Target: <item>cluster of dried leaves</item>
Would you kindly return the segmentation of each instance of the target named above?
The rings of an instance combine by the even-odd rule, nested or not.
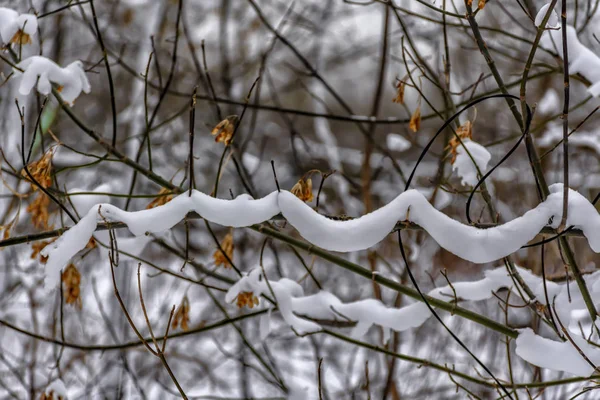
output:
[[[80,287],[81,281],[81,275],[75,265],[71,263],[67,267],[62,274],[62,281],[64,285],[64,296],[66,304],[71,304],[81,309],[82,307],[81,291]]]
[[[220,246],[222,248],[216,250],[213,255],[214,262],[216,266],[222,266],[225,268],[232,268],[231,260],[233,260],[234,245],[233,238],[233,233],[231,230],[225,237],[222,242]]]
[[[190,303],[186,294],[182,300],[174,315],[171,328],[176,330],[179,325],[183,331],[189,331],[189,325],[190,319],[189,315],[190,311]]]
[[[452,156],[451,160],[451,164],[454,164],[458,153],[457,150],[460,145],[462,140],[472,139],[472,122],[468,120],[456,130],[456,135],[454,135],[448,144],[447,149],[449,149]]]
[[[232,115],[227,117],[216,125],[212,130],[211,133],[215,138],[215,142],[220,142],[225,144],[225,146],[229,146],[232,141],[235,129],[236,124],[238,120],[238,115]]]
[[[236,303],[239,308],[244,308],[242,307],[246,306],[251,309],[255,306],[258,306],[259,302],[258,298],[255,296],[253,292],[240,292],[237,297],[237,301]]]
[[[51,229],[49,222],[49,213],[48,208],[50,204],[50,200],[48,196],[41,191],[38,192],[38,185],[45,189],[49,188],[52,184],[52,176],[51,178],[53,149],[49,149],[38,161],[31,163],[21,172],[23,177],[31,182],[32,190],[37,193],[33,201],[27,206],[27,211],[31,216],[33,224],[36,228]],[[37,186],[33,181],[37,182]]]

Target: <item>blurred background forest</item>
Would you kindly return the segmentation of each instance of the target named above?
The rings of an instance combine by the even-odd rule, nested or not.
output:
[[[337,218],[357,217],[384,206],[402,192],[408,176],[428,142],[447,119],[472,100],[502,92],[475,39],[464,1],[304,0],[95,0],[95,17],[89,1],[0,0],[0,6],[38,15],[38,33],[27,46],[4,44],[3,59],[42,55],[62,66],[81,59],[92,91],[78,96],[69,115],[52,96],[18,94],[19,77],[8,62],[0,61],[0,139],[3,184],[0,188],[0,221],[4,242],[0,252],[0,398],[39,398],[60,377],[70,398],[176,398],[181,395],[159,357],[153,357],[139,341],[115,297],[108,254],[109,233],[99,231],[87,249],[73,259],[72,278],[63,279],[63,291],[41,291],[44,267],[39,244],[52,239],[40,234],[73,225],[63,209],[42,197],[22,175],[24,153],[31,149],[31,163],[51,154],[50,193],[79,219],[96,203],[109,203],[132,212],[169,201],[171,193],[126,164],[84,130],[92,131],[129,159],[177,186],[188,187],[190,102],[196,89],[193,151],[196,189],[226,199],[246,192],[259,199],[276,189],[271,160],[282,188],[289,190],[302,178],[311,178],[319,213]],[[503,398],[492,384],[484,385],[452,375],[452,369],[486,381],[488,377],[433,318],[415,329],[390,334],[376,326],[359,342],[348,339],[350,321],[321,321],[339,336],[323,333],[299,337],[274,315],[270,335],[261,339],[258,309],[226,304],[223,292],[239,277],[219,251],[219,243],[239,270],[246,272],[262,265],[270,279],[288,278],[300,282],[307,294],[324,288],[346,302],[373,297],[398,308],[416,300],[254,230],[222,228],[192,216],[166,233],[133,238],[126,229],[114,230],[122,254],[114,275],[119,292],[142,336],[150,336],[138,294],[138,262],[141,266],[145,306],[156,337],[164,334],[172,307],[176,306],[166,353],[172,373],[189,398],[212,399],[322,398],[327,399],[404,399]],[[495,1],[473,3],[480,32],[509,93],[518,96],[525,65],[538,29],[533,20],[546,1],[528,0]],[[563,62],[556,49],[542,39],[528,74],[526,101],[537,107],[530,127],[548,182],[562,182],[562,130]],[[472,322],[443,312],[445,323],[504,381],[538,383],[518,392],[521,398],[565,399],[581,392],[591,381],[544,385],[571,375],[537,368],[516,357],[512,340]],[[580,74],[571,74],[569,126],[574,132],[570,155],[570,186],[592,200],[600,190],[597,100],[585,91],[591,83]],[[470,212],[478,224],[512,220],[540,203],[524,144],[486,182],[498,216],[491,217],[481,196],[475,196]],[[465,223],[465,203],[471,191],[452,170],[451,129],[446,129],[426,154],[412,183],[442,212]],[[421,230],[407,229],[405,244],[414,272],[423,292],[452,282],[482,279],[484,271],[504,263],[474,264],[452,255]],[[521,129],[503,98],[492,98],[467,109],[453,124],[456,129],[469,120],[473,139],[487,148],[494,166],[521,136]],[[339,255],[376,273],[410,286],[396,238],[392,235],[371,250]],[[490,300],[463,306],[515,328],[538,327],[541,319],[513,295],[509,311],[503,310],[507,290]],[[581,42],[598,54],[598,0],[568,1],[568,23],[576,27]],[[545,273],[556,282],[565,281],[565,266],[558,246],[549,243],[545,250]],[[583,239],[569,239],[583,273],[595,271],[599,259]],[[539,276],[543,264],[539,246],[515,252],[513,262]],[[241,116],[233,143],[216,142],[210,131],[231,115]],[[279,219],[273,224],[291,237],[299,236]],[[14,98],[24,109],[25,137]],[[37,240],[9,240],[35,234]],[[428,368],[427,360],[447,369]],[[594,391],[578,398],[597,398]]]

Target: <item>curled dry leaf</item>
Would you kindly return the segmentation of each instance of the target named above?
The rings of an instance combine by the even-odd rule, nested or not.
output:
[[[232,231],[230,231],[225,237],[221,244],[221,249],[218,249],[214,252],[213,257],[216,266],[222,266],[226,268],[231,268],[232,266],[229,260],[233,260],[234,244]]]
[[[410,119],[409,123],[409,127],[413,132],[417,132],[419,130],[421,121],[421,108],[419,104],[415,110]]]
[[[75,265],[71,263],[67,267],[62,274],[62,281],[64,285],[64,295],[66,304],[72,304],[80,309],[82,308],[81,291],[80,293],[81,276]]]
[[[26,210],[31,216],[33,224],[37,228],[50,229],[51,227],[49,223],[49,213],[48,208],[50,204],[50,199],[44,192],[39,192],[35,197],[33,201],[29,204]]]
[[[251,309],[259,304],[259,300],[258,299],[254,294],[253,292],[240,292],[237,297],[237,299],[236,303],[239,308],[244,308],[242,307],[246,306]]]
[[[211,132],[212,135],[215,136],[215,142],[221,142],[228,146],[230,145],[232,140],[236,123],[237,123],[238,117],[237,115],[232,115],[227,117],[214,127]]]
[[[35,181],[44,188],[49,188],[52,184],[51,172],[52,170],[52,161],[53,151],[54,150],[50,149],[43,155],[41,159],[35,162],[30,163],[27,167],[27,169]],[[30,178],[24,168],[21,173],[25,179],[30,180]],[[31,182],[33,190],[37,190],[39,188],[32,182]]]
[[[19,29],[13,36],[10,41],[10,43],[18,45],[23,45],[30,44],[32,43],[31,36],[23,31],[23,30]]]
[[[451,164],[455,163],[457,155],[457,149],[460,145],[462,140],[468,139],[472,139],[472,122],[468,120],[456,130],[456,135],[452,137],[448,144],[447,148],[449,148],[452,155]]]
[[[311,177],[306,179],[303,177],[293,186],[290,192],[300,199],[305,202],[309,202],[313,201],[312,181]]]
[[[400,104],[404,104],[404,95],[406,84],[407,83],[403,80],[399,80],[396,86],[397,91],[396,96],[392,101],[392,102]]]
[[[190,319],[189,315],[190,309],[190,304],[187,295],[184,295],[182,300],[174,315],[171,327],[172,329],[176,329],[180,325],[182,330],[187,331],[189,330],[189,325]]]
[[[479,0],[478,3],[478,7],[479,9],[483,9],[484,8],[486,4],[486,0]]]
[[[146,208],[147,209],[151,209],[165,204],[172,200],[174,196],[173,194],[169,194],[170,190],[166,188],[161,188],[156,198],[150,202]]]
[[[49,257],[41,255],[40,252],[48,245],[55,241],[57,239],[51,239],[53,240],[43,241],[37,241],[32,243],[32,248],[31,259],[36,259],[39,254],[39,259],[42,264],[46,263]]]

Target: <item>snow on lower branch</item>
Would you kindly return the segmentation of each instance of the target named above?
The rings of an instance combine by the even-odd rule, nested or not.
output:
[[[311,295],[305,295],[302,287],[296,282],[286,278],[275,281],[267,281],[260,269],[256,268],[243,276],[228,290],[225,300],[231,304],[238,296],[250,294],[257,298],[263,295],[275,301],[278,311],[286,324],[298,334],[314,333],[322,329],[321,325],[310,320],[338,320],[356,323],[350,335],[357,339],[361,339],[374,324],[382,327],[387,336],[391,330],[404,331],[420,326],[432,316],[428,308],[423,302],[417,302],[401,308],[388,307],[379,300],[367,299],[345,303],[331,293],[323,290]],[[545,338],[536,334],[530,329],[523,329],[516,340],[516,353],[524,360],[537,366],[580,376],[588,376],[595,371],[570,342],[561,342]],[[587,309],[578,288],[546,281],[546,290],[550,299],[555,299],[556,311],[554,315],[569,329],[572,340],[594,364],[600,364],[600,349],[589,344],[580,334],[580,326],[574,316]],[[522,292],[514,286],[514,281],[505,267],[486,271],[483,279],[471,282],[458,282],[429,291],[429,296],[446,301],[479,301],[492,298],[494,292],[505,287],[520,297]],[[545,303],[544,283],[541,278],[517,266],[519,273],[541,303]],[[600,298],[600,271],[585,277],[593,298]],[[273,308],[263,315],[260,324],[260,335],[263,340],[269,335]],[[269,303],[263,301],[263,307],[270,307]]]
[[[194,211],[207,220],[225,226],[244,227],[267,221],[279,213],[309,242],[326,250],[345,252],[363,250],[373,246],[385,238],[393,229],[397,221],[407,220],[420,225],[445,249],[466,260],[476,263],[486,263],[500,259],[514,252],[535,237],[544,226],[548,225],[557,228],[562,216],[562,183],[550,186],[551,193],[545,201],[522,216],[497,227],[486,229],[479,229],[454,220],[434,208],[421,193],[415,190],[406,191],[382,208],[356,219],[345,221],[331,220],[319,214],[288,191],[274,192],[263,198],[255,200],[247,195],[240,195],[234,200],[216,199],[194,190],[190,198],[186,192],[166,204],[149,210],[127,212],[107,204],[94,206],[83,219],[55,242],[44,249],[43,254],[49,257],[46,268],[52,287],[59,283],[59,272],[78,251],[84,248],[99,223],[105,218],[111,222],[124,222],[135,236],[151,232],[155,233],[168,230],[183,219],[188,212]],[[570,190],[567,225],[573,225],[581,229],[595,252],[600,252],[600,216],[591,203],[578,192]]]

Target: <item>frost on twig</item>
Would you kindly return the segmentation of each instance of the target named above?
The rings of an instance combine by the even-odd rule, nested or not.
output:
[[[19,89],[20,94],[24,95],[28,95],[34,87],[37,87],[38,92],[44,95],[50,95],[52,88],[52,83],[57,84],[57,90],[65,102],[72,106],[77,98],[82,92],[89,93],[91,89],[81,61],[75,61],[63,68],[58,65],[51,60],[41,56],[32,56],[19,63],[17,67],[23,71]],[[21,71],[14,69],[18,75]]]
[[[30,14],[19,14],[18,12],[8,8],[0,7],[0,36],[4,44],[9,44],[9,43],[22,45],[31,43],[31,39],[37,32],[37,16]]]

